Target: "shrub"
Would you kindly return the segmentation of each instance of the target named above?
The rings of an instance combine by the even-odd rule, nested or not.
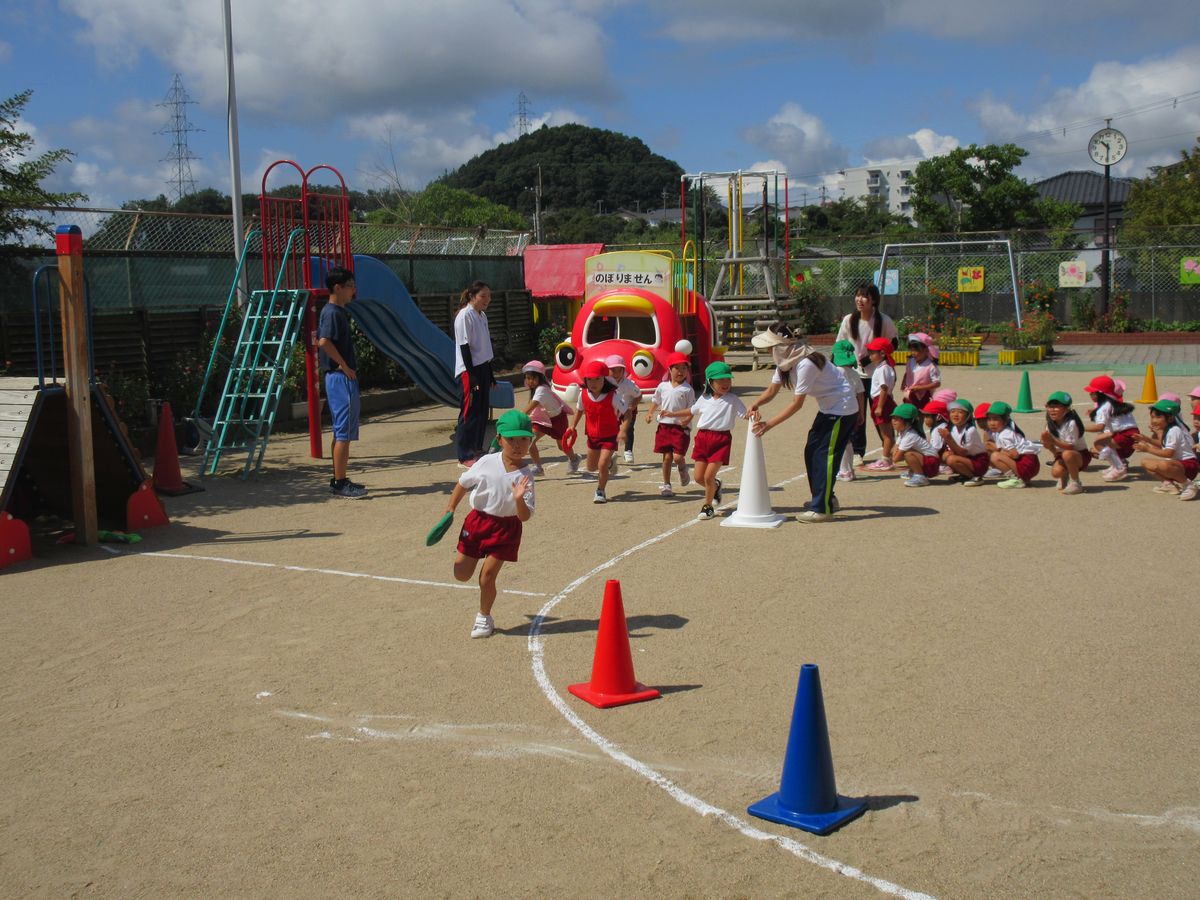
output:
[[[792,284],[789,294],[790,299],[797,304],[798,326],[805,334],[823,334],[832,331],[833,327],[829,315],[829,298],[814,279],[806,279],[802,282]]]
[[[1071,301],[1071,321],[1073,329],[1081,331],[1095,331],[1097,314],[1095,309],[1094,296],[1092,290],[1080,290],[1073,295]]]

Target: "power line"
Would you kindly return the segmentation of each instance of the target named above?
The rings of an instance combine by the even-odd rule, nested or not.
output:
[[[175,170],[172,192],[176,201],[186,194],[194,193],[196,189],[190,163],[201,158],[192,153],[188,145],[188,133],[200,132],[204,129],[193,126],[188,119],[186,106],[197,103],[189,97],[182,83],[181,75],[176,73],[171,87],[164,101],[155,105],[169,109],[168,125],[154,133],[172,135],[172,141],[170,153],[160,161],[173,163]]]

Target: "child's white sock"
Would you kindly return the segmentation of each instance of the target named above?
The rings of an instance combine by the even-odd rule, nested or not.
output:
[[[845,449],[841,462],[839,473],[842,475],[853,474],[853,447],[848,444]]]
[[[1114,468],[1123,468],[1118,454],[1110,447],[1105,446],[1099,453],[1099,457]]]

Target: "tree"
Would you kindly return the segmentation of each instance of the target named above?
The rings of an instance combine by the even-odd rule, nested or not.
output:
[[[34,234],[52,234],[52,225],[25,213],[32,206],[68,206],[88,198],[80,192],[51,192],[42,188],[42,182],[51,175],[59,164],[73,158],[74,153],[65,149],[50,150],[36,157],[28,158],[34,142],[29,134],[18,130],[18,121],[32,94],[29,89],[0,102],[0,246],[11,247],[24,245],[28,237]]]
[[[1013,144],[977,146],[973,144],[918,163],[911,182],[914,217],[922,229],[929,232],[950,233],[1005,230],[1043,225],[1038,210],[1038,194],[1036,188],[1012,173],[1028,152]]]
[[[369,221],[379,224],[398,224],[458,227],[479,227],[520,230],[526,227],[524,219],[516,212],[504,206],[489,201],[470,192],[434,182],[422,192],[406,197],[402,205],[371,211],[367,216]]]
[[[801,222],[806,233],[821,235],[832,234],[863,235],[911,231],[912,227],[907,218],[900,214],[890,212],[881,198],[845,197],[822,205],[811,205],[801,209]]]
[[[1200,139],[1190,151],[1184,150],[1178,163],[1157,168],[1151,177],[1134,182],[1125,207],[1125,217],[1121,227],[1121,244],[1133,246],[1148,246],[1159,243],[1173,242],[1169,230],[1179,226],[1200,225]]]

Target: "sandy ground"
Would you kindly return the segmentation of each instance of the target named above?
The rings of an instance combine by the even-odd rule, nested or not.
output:
[[[336,501],[327,495],[327,463],[308,460],[303,436],[277,439],[260,476],[208,478],[206,493],[166,501],[174,522],[133,548],[39,548],[37,559],[0,574],[0,887],[2,896],[332,896],[874,896],[881,890],[947,896],[1196,896],[1200,875],[1200,741],[1196,612],[1188,545],[1200,506],[1153,494],[1143,479],[1106,486],[1092,470],[1085,496],[1059,497],[1044,474],[1038,490],[904,488],[897,477],[863,479],[838,489],[844,511],[831,523],[758,531],[696,521],[696,489],[659,499],[648,425],[638,426],[638,468],[621,470],[603,507],[553,453],[518,563],[503,569],[495,638],[469,640],[476,594],[451,580],[452,538],[429,550],[422,543],[458,473],[448,441],[452,412],[431,407],[372,418],[354,452],[353,475],[372,490],[367,502]],[[799,666],[819,663],[840,792],[870,801],[866,816],[821,839],[746,816],[744,807],[778,788]],[[605,578],[621,580],[638,678],[665,691],[653,702],[600,712],[566,693],[567,684],[588,680]],[[807,497],[800,447],[812,415],[803,412],[764,441],[774,508],[792,517]],[[948,369],[945,382],[973,400],[1017,398],[1014,374]],[[1084,375],[1047,372],[1034,375],[1035,399],[1062,387],[1080,397]],[[769,373],[738,373],[739,393],[752,397]],[[1159,378],[1159,389],[1186,392],[1194,379]],[[1019,416],[1027,431],[1040,431],[1040,416]]]

